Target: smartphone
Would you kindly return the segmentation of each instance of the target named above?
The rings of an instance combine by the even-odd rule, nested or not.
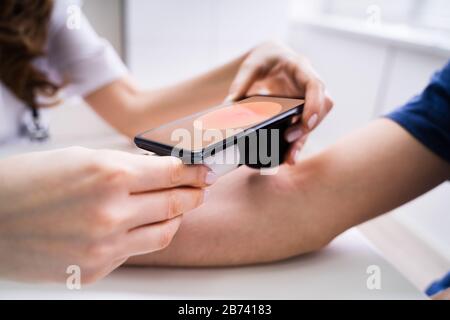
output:
[[[212,107],[154,129],[149,130],[135,137],[135,142],[138,147],[162,156],[174,156],[182,159],[184,163],[197,164],[211,162],[211,159],[218,159],[219,155],[230,159],[221,159],[225,164],[244,165],[254,168],[269,168],[277,166],[283,162],[289,145],[284,138],[285,131],[292,124],[293,118],[303,113],[304,99],[269,96],[253,96],[234,103]]]

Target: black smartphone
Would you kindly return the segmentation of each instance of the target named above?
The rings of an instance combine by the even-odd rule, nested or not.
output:
[[[253,96],[237,102],[208,108],[200,112],[169,123],[160,127],[147,131],[135,137],[135,143],[139,147],[162,156],[174,156],[182,159],[184,163],[197,164],[204,163],[208,159],[216,157],[231,148],[239,153],[239,165],[246,165],[253,168],[271,168],[282,163],[289,146],[284,137],[285,130],[292,124],[293,117],[302,115],[304,99],[269,96]],[[237,161],[236,157],[231,161]]]

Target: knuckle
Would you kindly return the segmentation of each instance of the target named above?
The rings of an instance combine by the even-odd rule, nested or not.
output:
[[[158,248],[161,249],[167,248],[171,242],[174,235],[174,234],[171,230],[167,228],[163,228],[161,232],[160,233],[158,241]]]
[[[241,70],[248,71],[256,68],[257,64],[256,63],[252,58],[248,58],[242,63]]]
[[[241,83],[245,82],[247,79],[253,75],[257,75],[261,73],[261,69],[263,69],[264,65],[253,57],[248,57],[242,64],[240,70],[240,72],[236,79],[236,82]]]
[[[97,154],[91,157],[87,160],[85,164],[86,170],[92,173],[96,174],[101,173],[108,169],[110,167],[110,163],[111,162],[107,161]]]
[[[314,79],[314,81],[318,89],[322,91],[325,91],[326,86],[322,79],[318,77]]]
[[[91,237],[95,238],[96,237],[101,237],[113,233],[120,226],[122,222],[121,215],[117,214],[111,209],[101,206],[93,211],[93,216],[90,222],[91,227],[89,230]]]
[[[172,190],[168,191],[166,210],[166,218],[167,220],[171,219],[181,213],[181,202],[179,192],[175,190]]]
[[[170,180],[170,184],[172,185],[176,185],[181,182],[183,175],[183,170],[184,166],[181,160],[177,158],[169,158],[171,159],[170,164],[168,167],[168,175]]]
[[[119,184],[120,185],[129,178],[130,174],[126,168],[118,166],[109,166],[103,169],[105,170],[103,171],[105,180],[113,185]]]
[[[206,184],[206,180],[208,173],[210,169],[204,166],[197,166],[196,168],[196,172],[195,179],[196,177],[195,185],[198,186],[202,186]]]
[[[163,224],[163,225],[160,229],[158,239],[158,247],[160,250],[168,247],[171,242],[173,239],[180,223],[181,219],[179,218],[175,218],[171,220]]]
[[[334,102],[332,98],[331,97],[327,95],[325,101],[327,112],[331,111],[332,110],[334,106]]]
[[[203,204],[205,201],[206,197],[207,197],[209,192],[211,191],[203,189],[202,189],[200,193],[199,192],[199,196],[198,200],[199,206]]]
[[[111,247],[107,244],[106,244],[101,241],[96,241],[89,243],[86,247],[84,252],[84,256],[90,269],[95,269],[107,262],[111,259],[113,251]]]
[[[123,185],[127,181],[131,178],[131,173],[127,167],[117,164],[106,158],[103,158],[99,156],[94,158],[88,163],[87,170],[98,177],[98,182],[106,186],[113,187],[118,187]]]
[[[232,85],[232,89],[235,90],[241,89],[241,87],[245,84],[247,80],[254,71],[254,67],[252,62],[245,61],[241,66],[239,72],[234,80]]]
[[[204,190],[200,190],[198,191],[194,191],[194,198],[196,206],[196,207],[200,206],[204,201],[206,191]]]

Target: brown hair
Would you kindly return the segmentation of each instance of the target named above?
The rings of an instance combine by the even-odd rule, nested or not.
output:
[[[53,0],[0,0],[0,79],[6,87],[10,89],[16,96],[30,107],[34,109],[38,108],[37,96],[41,95],[45,97],[53,97],[60,87],[48,80],[46,74],[39,70],[33,65],[33,61],[37,58],[45,54],[44,50],[48,34],[49,23],[53,7]]]

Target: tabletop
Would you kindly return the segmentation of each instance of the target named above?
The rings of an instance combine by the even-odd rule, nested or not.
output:
[[[254,266],[226,268],[162,268],[142,267],[138,268],[124,267],[120,268],[98,283],[87,286],[82,286],[80,290],[69,290],[65,285],[47,284],[27,284],[5,281],[0,281],[0,299],[178,299],[182,300],[213,299],[387,299],[426,299],[425,295],[419,291],[386,261],[378,253],[366,239],[355,228],[340,236],[322,251],[276,263]],[[371,279],[374,275],[373,270],[377,270],[379,278],[378,286],[374,287]]]

